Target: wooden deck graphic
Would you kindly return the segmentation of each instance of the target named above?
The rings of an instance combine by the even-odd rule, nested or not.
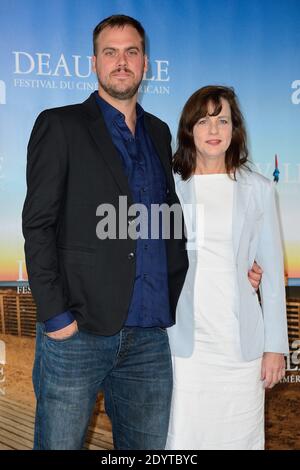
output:
[[[33,446],[34,422],[34,409],[28,405],[19,403],[8,399],[5,397],[0,397],[0,450],[31,450]],[[111,432],[90,426],[88,431],[85,446],[86,449],[91,450],[109,450],[113,449],[112,438]]]

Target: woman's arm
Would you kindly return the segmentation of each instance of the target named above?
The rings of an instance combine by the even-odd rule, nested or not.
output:
[[[256,259],[259,264],[263,267],[263,273],[260,290],[264,320],[265,340],[264,356],[263,356],[261,377],[265,382],[265,388],[271,388],[284,377],[285,369],[284,354],[289,354],[289,348],[287,326],[285,295],[283,254],[279,223],[276,205],[275,192],[273,183],[270,181],[266,183],[264,198],[264,217]]]
[[[286,312],[283,253],[277,212],[273,182],[269,181],[265,185],[265,189],[263,197],[264,203],[264,215],[256,259],[259,265],[263,267],[263,274],[260,287],[260,292],[264,319],[265,335],[265,352],[284,353],[289,353]]]

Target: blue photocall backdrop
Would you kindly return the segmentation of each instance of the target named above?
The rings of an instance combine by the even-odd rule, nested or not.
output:
[[[100,20],[114,13],[128,14],[141,21],[147,32],[147,51],[150,61],[150,68],[140,88],[139,97],[142,106],[168,123],[172,131],[174,148],[176,141],[176,130],[181,109],[186,100],[197,88],[209,84],[233,85],[238,95],[248,126],[251,156],[261,174],[273,179],[275,153],[278,157],[280,176],[277,186],[285,251],[286,271],[289,285],[300,285],[300,151],[299,146],[300,124],[300,29],[299,0],[172,0],[52,0],[47,2],[38,0],[0,0],[0,253],[0,281],[3,286],[27,279],[24,263],[23,240],[21,229],[21,212],[25,194],[26,146],[36,116],[42,109],[84,101],[97,87],[97,80],[91,70],[92,42],[92,30]]]

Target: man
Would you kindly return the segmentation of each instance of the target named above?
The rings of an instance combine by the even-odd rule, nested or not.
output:
[[[179,204],[171,172],[171,136],[166,124],[144,111],[137,103],[138,89],[147,66],[144,29],[135,19],[122,15],[114,15],[102,21],[94,30],[94,48],[93,67],[98,76],[99,90],[81,104],[44,111],[37,119],[28,145],[27,194],[23,212],[23,227],[27,267],[38,316],[36,350],[33,378],[37,402],[35,430],[35,449],[82,449],[88,424],[99,390],[104,389],[106,409],[112,422],[115,449],[164,449],[167,434],[172,386],[171,359],[166,328],[174,324],[176,304],[183,285],[188,265],[184,236],[176,240],[172,226],[170,239],[134,239],[127,237],[99,239],[95,231],[99,219],[95,214],[100,204],[111,204],[116,210],[119,221],[119,197],[127,197],[127,208],[134,203],[141,203],[148,209],[154,204]],[[128,219],[129,226],[135,223],[135,217]]]

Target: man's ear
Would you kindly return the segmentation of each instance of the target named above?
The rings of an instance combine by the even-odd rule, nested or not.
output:
[[[145,53],[144,58],[144,72],[145,74],[148,70],[148,57]]]
[[[96,72],[96,57],[94,54],[92,57],[92,70],[95,74]]]

